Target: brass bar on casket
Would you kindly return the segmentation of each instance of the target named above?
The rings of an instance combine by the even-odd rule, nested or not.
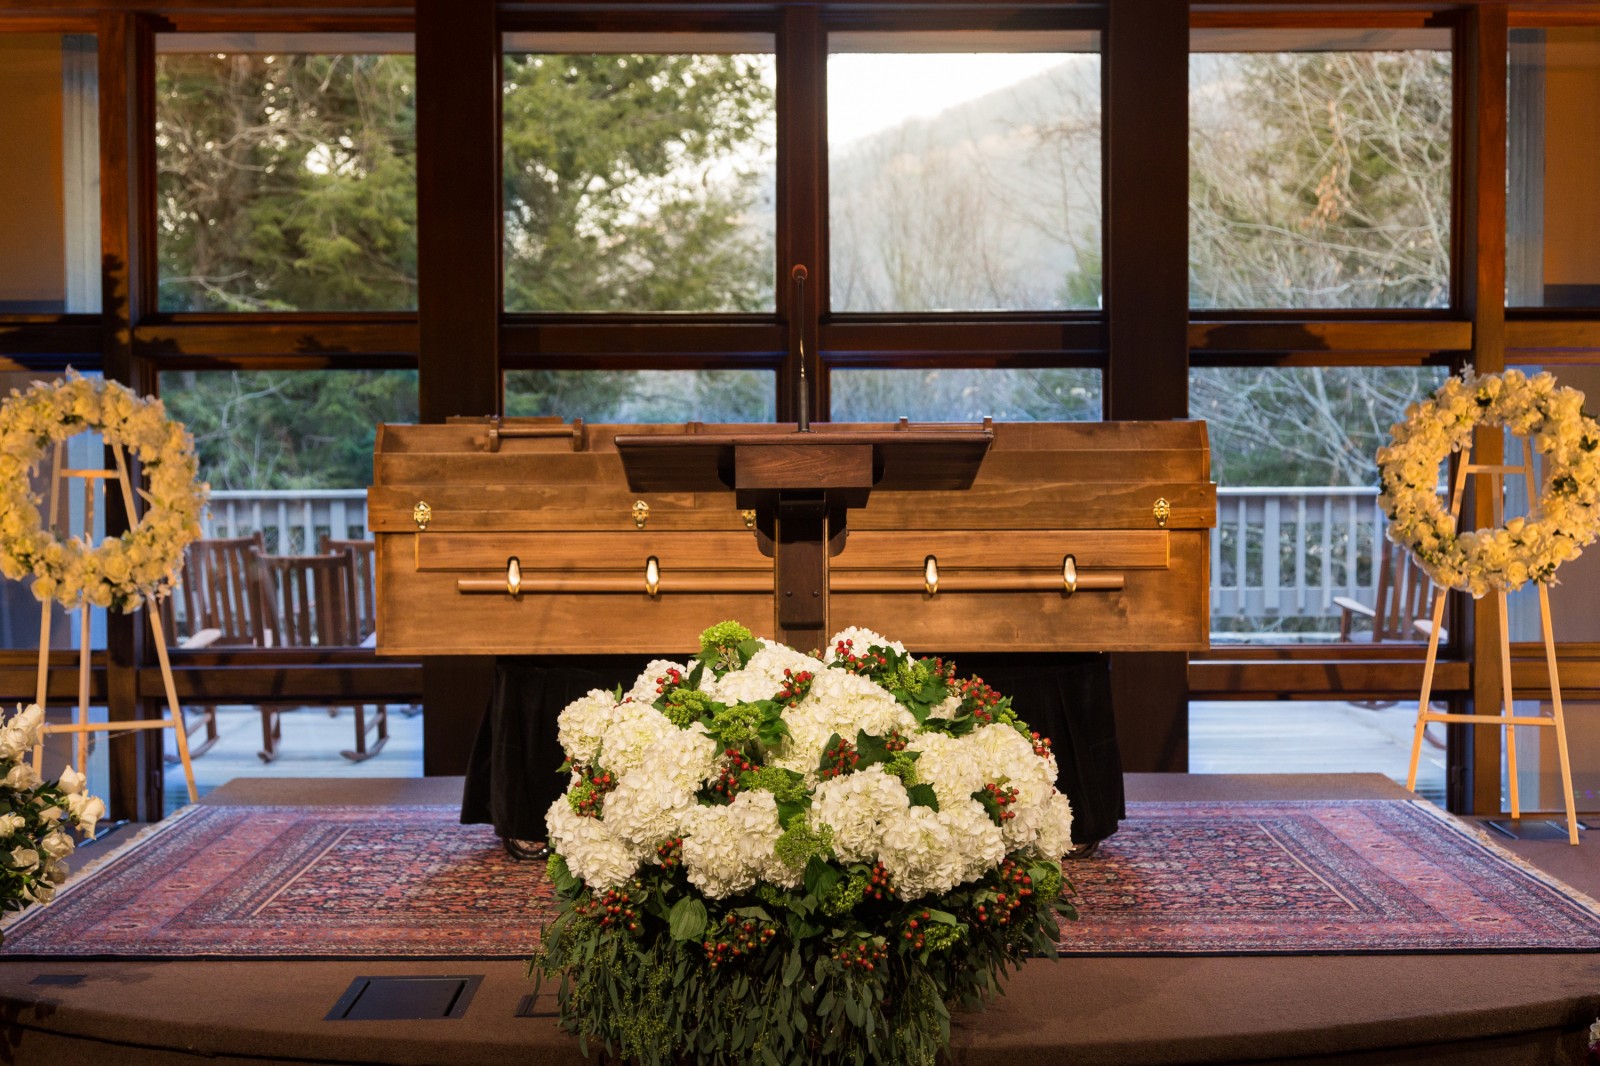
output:
[[[961,573],[945,571],[939,575],[938,593],[1031,592],[1064,592],[1058,571],[1040,571],[1036,573]],[[517,594],[647,594],[645,579],[632,575],[530,577],[524,570]],[[773,576],[764,573],[687,575],[663,571],[657,590],[663,594],[698,594],[732,592],[772,592]],[[922,572],[874,573],[832,571],[829,590],[837,592],[925,593]],[[1076,591],[1122,591],[1126,584],[1121,573],[1080,573]],[[458,593],[511,595],[505,577],[484,579],[466,578],[456,580]]]

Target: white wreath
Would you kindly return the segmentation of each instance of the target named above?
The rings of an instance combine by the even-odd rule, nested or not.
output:
[[[1600,425],[1583,411],[1584,393],[1558,384],[1548,371],[1531,378],[1516,370],[1478,376],[1469,371],[1447,380],[1429,399],[1408,407],[1405,421],[1392,427],[1393,443],[1377,452],[1382,491],[1378,502],[1389,518],[1388,539],[1408,549],[1438,585],[1482,596],[1491,590],[1513,591],[1531,580],[1553,584],[1555,571],[1600,536]],[[1528,438],[1544,459],[1539,499],[1527,518],[1511,518],[1503,527],[1458,533],[1438,490],[1440,465],[1451,452],[1470,447],[1474,428],[1480,425],[1503,425],[1509,433]]]
[[[199,481],[192,439],[182,425],[167,418],[160,400],[143,400],[123,385],[98,378],[85,378],[69,370],[65,378],[52,383],[37,382],[24,393],[14,389],[0,407],[0,572],[16,581],[33,577],[32,592],[42,602],[52,598],[70,609],[90,604],[132,613],[147,597],[164,598],[176,582],[185,546],[201,535],[200,518],[210,487]],[[146,502],[145,514],[131,530],[95,546],[82,537],[61,539],[43,525],[30,478],[52,444],[86,431],[96,431],[109,443],[120,444],[140,460],[150,487],[139,492]]]

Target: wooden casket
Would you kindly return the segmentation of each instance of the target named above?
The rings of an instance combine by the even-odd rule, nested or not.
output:
[[[722,487],[651,493],[632,492],[615,439],[654,435],[795,433],[794,425],[590,425],[533,419],[461,419],[438,425],[384,425],[378,433],[368,519],[377,543],[378,652],[391,655],[677,653],[697,650],[699,632],[723,618],[740,620],[762,636],[775,637],[774,562],[753,511],[738,508],[731,473]],[[827,631],[860,625],[892,636],[917,652],[1195,650],[1209,646],[1209,532],[1216,520],[1205,424],[1178,422],[985,424],[993,439],[969,489],[921,491],[872,490],[832,541],[826,581]],[[897,427],[817,424],[811,434],[892,433]]]

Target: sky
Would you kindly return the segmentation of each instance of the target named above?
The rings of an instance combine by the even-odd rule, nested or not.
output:
[[[828,68],[829,142],[836,147],[897,125],[911,118],[931,117],[958,104],[1014,84],[1064,62],[1068,56],[1057,53],[900,54],[841,53],[830,56]]]

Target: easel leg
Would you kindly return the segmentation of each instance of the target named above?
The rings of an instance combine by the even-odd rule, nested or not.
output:
[[[1507,717],[1514,716],[1514,708],[1508,624],[1507,595],[1502,591],[1497,594],[1498,608],[1498,627],[1502,680],[1502,714]],[[1515,726],[1508,723],[1504,727],[1511,812],[1513,819],[1520,818],[1519,779],[1515,739]]]
[[[1408,791],[1415,791],[1421,753],[1430,705],[1431,691],[1437,658],[1446,599],[1445,590],[1441,589],[1436,592],[1432,616],[1432,621],[1417,717],[1415,725],[1407,787]]]
[[[151,625],[177,748],[184,773],[190,803],[197,802],[198,796],[188,742],[188,733],[176,692],[165,635],[154,598],[147,598],[146,613]]]
[[[52,599],[45,599],[41,604],[41,614],[39,644],[39,654],[35,704],[42,710],[46,709],[47,675],[50,647]],[[60,472],[64,442],[57,441],[54,449],[50,479],[51,483],[50,524],[53,529],[58,521],[60,491]],[[43,763],[43,739],[42,734],[40,744],[36,745],[33,756],[33,770],[42,775]]]
[[[1548,669],[1554,722],[1561,772],[1570,845],[1579,844],[1574,795],[1555,648],[1551,624],[1547,584],[1538,582],[1543,636]]]
[[[79,725],[87,725],[90,717],[90,664],[91,618],[89,605],[85,603],[80,609],[80,636],[78,702],[76,720]],[[76,740],[77,761],[76,768],[79,773],[88,776],[89,734],[85,731],[78,733]]]

